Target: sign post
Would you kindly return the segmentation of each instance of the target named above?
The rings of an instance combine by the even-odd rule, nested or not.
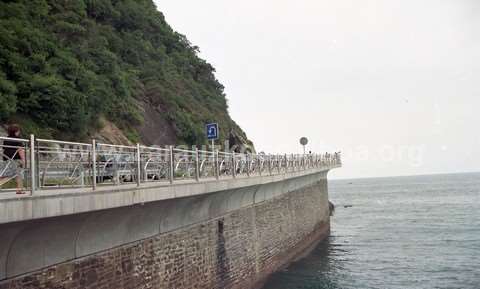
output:
[[[215,139],[216,141],[219,137],[218,123],[209,123],[207,124],[206,125],[206,131],[207,139],[212,141],[212,151],[215,151],[214,147],[215,145]]]
[[[306,137],[302,137],[301,139],[300,137],[300,143],[303,147],[303,153],[305,156],[306,150],[305,152],[305,147],[308,143],[308,139]]]
[[[215,140],[219,138],[218,124],[216,123],[209,123],[207,124],[206,125],[206,131],[207,139],[211,140],[212,144],[212,155],[215,166],[215,176],[218,180],[219,176],[218,155],[218,154],[215,149]]]

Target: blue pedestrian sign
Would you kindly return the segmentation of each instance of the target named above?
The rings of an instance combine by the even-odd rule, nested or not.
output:
[[[218,124],[216,123],[210,123],[206,125],[206,129],[207,137],[209,140],[215,140],[219,138]]]

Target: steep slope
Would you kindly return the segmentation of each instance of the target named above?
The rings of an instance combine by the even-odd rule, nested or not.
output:
[[[174,143],[205,144],[204,123],[211,121],[220,122],[222,139],[233,139],[237,142],[249,143],[245,134],[229,116],[227,102],[222,86],[214,76],[215,69],[208,63],[197,56],[198,48],[190,43],[186,37],[174,31],[166,22],[151,0],[31,0],[5,1],[0,2],[0,122],[16,121],[21,123],[27,133],[33,132],[41,136],[68,139],[85,139],[91,136],[101,134],[105,127],[117,127],[132,142],[139,141],[148,144],[163,144]]]

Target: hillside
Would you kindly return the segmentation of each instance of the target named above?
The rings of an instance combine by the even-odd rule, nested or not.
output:
[[[198,55],[199,48],[191,44],[186,37],[174,31],[166,22],[162,13],[158,11],[151,0],[35,0],[5,1],[0,2],[0,122],[4,124],[13,121],[21,123],[26,133],[34,133],[40,136],[76,140],[97,136],[109,139],[118,135],[118,139],[149,144],[170,144],[174,143],[205,144],[204,123],[214,121],[221,123],[221,137],[248,144],[247,136],[230,117],[224,88],[214,76],[215,69]]]

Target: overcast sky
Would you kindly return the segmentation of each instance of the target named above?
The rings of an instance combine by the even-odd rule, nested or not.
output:
[[[299,137],[306,136],[311,141],[307,149],[313,151],[342,150],[344,167],[331,173],[332,177],[349,178],[475,171],[480,171],[480,1],[474,0],[253,0],[236,1],[214,0],[203,1],[169,0],[155,0],[158,9],[164,13],[169,24],[201,49],[201,56],[215,67],[217,77],[225,86],[231,114],[255,144],[258,151],[273,152],[300,152]]]

